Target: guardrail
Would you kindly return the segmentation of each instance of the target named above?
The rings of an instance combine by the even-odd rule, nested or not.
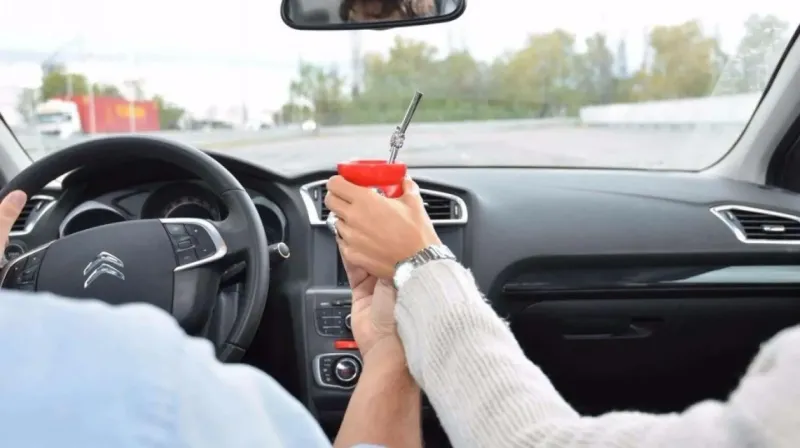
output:
[[[647,102],[601,105],[582,108],[579,114],[581,123],[588,126],[600,126],[630,128],[681,128],[742,126],[748,122],[760,99],[762,93],[716,96],[700,98]]]

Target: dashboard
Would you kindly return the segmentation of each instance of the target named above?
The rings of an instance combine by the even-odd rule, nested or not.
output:
[[[79,204],[66,215],[59,226],[59,238],[98,226],[137,219],[180,218],[196,218],[210,220],[223,220],[227,213],[222,202],[200,181],[192,180],[172,181],[139,184],[131,187],[112,191],[93,198]],[[286,233],[287,224],[285,215],[275,203],[257,192],[248,190],[258,212],[270,243],[284,242]]]
[[[793,192],[699,175],[667,172],[472,167],[468,168],[414,168],[410,173],[421,186],[426,209],[443,241],[471,271],[494,308],[508,320],[526,354],[548,372],[559,389],[582,413],[634,407],[670,411],[710,396],[722,395],[730,391],[760,342],[784,327],[800,321],[800,197]],[[323,225],[328,212],[324,207],[325,183],[333,171],[319,171],[290,176],[219,154],[213,155],[243,183],[257,208],[269,243],[284,242],[292,248],[292,257],[273,269],[267,311],[258,336],[245,360],[273,375],[323,421],[338,423],[363,366],[349,329],[349,291],[334,238]],[[42,192],[58,198],[59,206],[50,208],[59,236],[66,236],[89,228],[125,220],[178,217],[221,219],[228,213],[206,186],[179,168],[149,161],[132,164],[96,167],[69,176],[61,192]],[[666,378],[685,378],[689,376],[697,387],[683,395],[674,393]],[[664,382],[660,388],[632,380],[643,376]],[[23,239],[29,224],[22,223],[11,241]],[[614,384],[630,392],[611,394]],[[714,352],[715,365],[708,366],[709,351]]]

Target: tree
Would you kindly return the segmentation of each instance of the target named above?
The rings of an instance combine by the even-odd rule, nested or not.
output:
[[[186,112],[184,109],[172,103],[168,102],[160,95],[154,95],[153,100],[159,113],[160,129],[178,129],[181,120]]]
[[[759,91],[764,89],[788,40],[789,24],[772,15],[761,16],[754,14],[745,21],[745,34],[738,47],[729,67],[728,90],[734,93],[741,93]]]
[[[89,95],[89,84],[85,75],[81,74],[67,72],[63,67],[55,66],[45,70],[41,85],[40,99],[44,101],[55,98],[60,98],[74,96]],[[94,95],[101,96],[122,97],[120,90],[116,86],[100,83],[93,84],[94,90]]]
[[[276,124],[286,124],[302,122],[313,117],[313,113],[310,106],[306,105],[302,105],[292,102],[282,105],[280,110],[273,115],[273,119]]]
[[[364,122],[372,120],[383,122],[399,121],[411,96],[415,90],[425,91],[426,103],[434,107],[418,111],[420,119],[436,120],[439,114],[435,111],[442,105],[435,106],[442,100],[441,92],[433,87],[437,84],[441,68],[436,66],[437,49],[428,43],[396,37],[387,57],[377,54],[366,54],[363,59],[363,90],[348,112],[348,120],[355,122]]]
[[[88,91],[88,82],[85,75],[66,72],[64,68],[57,67],[50,70],[46,71],[42,79],[40,96],[43,101],[59,97],[87,95]]]
[[[627,43],[625,39],[621,39],[618,43],[614,60],[615,69],[614,70],[614,102],[628,102],[632,100],[632,93],[636,84],[639,79],[635,74],[630,74],[630,68],[628,64],[628,54]]]
[[[620,40],[613,51],[605,34],[595,33],[586,39],[582,49],[575,48],[575,35],[561,29],[528,35],[521,47],[489,61],[477,60],[467,49],[443,55],[429,43],[408,39],[396,38],[387,54],[366,54],[360,62],[357,78],[351,81],[360,87],[357,95],[344,92],[342,76],[334,69],[302,64],[290,88],[290,101],[275,116],[277,122],[292,122],[313,110],[320,121],[332,123],[395,123],[401,118],[412,92],[418,88],[425,93],[424,106],[417,110],[415,120],[420,121],[547,117],[577,114],[581,107],[593,104],[700,97],[708,95],[717,82],[715,93],[733,93],[763,88],[787,39],[786,24],[771,16],[752,16],[745,25],[745,34],[735,58],[731,59],[722,50],[718,33],[708,35],[697,20],[670,26],[658,26],[646,32],[647,47],[640,67],[631,72],[625,40]],[[722,85],[736,84],[733,90],[722,90]]]
[[[345,105],[344,88],[344,79],[340,76],[335,68],[327,69],[306,63],[300,63],[298,78],[291,82],[290,91],[292,97],[308,101],[313,107],[317,122],[327,124],[338,123],[341,119],[341,115]]]
[[[627,48],[627,44],[625,40],[621,39],[618,44],[615,59],[615,76],[619,79],[627,79],[629,76],[629,69],[627,59],[628,59]]]
[[[690,21],[674,26],[657,26],[650,32],[650,45],[654,51],[652,61],[645,70],[644,91],[639,95],[639,99],[660,100],[705,96],[710,93],[717,76],[716,63],[718,44],[714,38],[705,36],[698,21]]]
[[[119,88],[113,85],[104,84],[100,84],[96,83],[94,86],[94,95],[98,96],[111,97],[117,97],[119,98],[123,96]]]
[[[574,48],[575,36],[561,29],[548,33],[531,35],[522,49],[508,57],[505,63],[495,67],[495,72],[499,79],[496,85],[499,89],[499,98],[511,105],[515,115],[541,117],[561,115],[568,112],[575,112],[579,104],[576,85],[577,80],[578,56]]]
[[[24,122],[29,123],[31,122],[35,112],[35,108],[38,100],[38,96],[36,89],[28,88],[24,88],[18,96],[16,109],[17,113],[21,116]]]
[[[586,50],[579,58],[578,77],[578,85],[583,95],[582,104],[605,104],[613,102],[616,96],[615,90],[616,86],[614,71],[614,57],[607,45],[606,35],[597,33],[585,40]]]
[[[436,109],[436,120],[467,120],[482,117],[490,117],[494,115],[489,109],[488,102],[491,98],[491,92],[487,84],[487,67],[475,60],[467,50],[460,50],[449,54],[444,59],[429,62],[428,75],[424,89],[434,92],[434,97]],[[410,97],[411,91],[397,92],[403,95],[406,103]]]

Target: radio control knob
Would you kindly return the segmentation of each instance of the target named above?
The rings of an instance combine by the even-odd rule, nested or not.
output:
[[[347,329],[350,330],[352,329],[351,314],[347,314],[345,318],[344,319],[344,324]]]
[[[336,363],[334,369],[334,374],[337,380],[345,384],[351,384],[358,378],[361,368],[360,362],[355,358],[351,356],[346,356],[339,359]]]

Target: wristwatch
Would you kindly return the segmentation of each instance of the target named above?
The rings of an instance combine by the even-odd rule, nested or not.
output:
[[[395,267],[395,273],[393,278],[393,282],[395,289],[399,290],[406,281],[411,278],[413,271],[431,261],[442,260],[456,260],[455,256],[447,246],[438,244],[427,247],[421,250],[411,257],[397,263]]]

